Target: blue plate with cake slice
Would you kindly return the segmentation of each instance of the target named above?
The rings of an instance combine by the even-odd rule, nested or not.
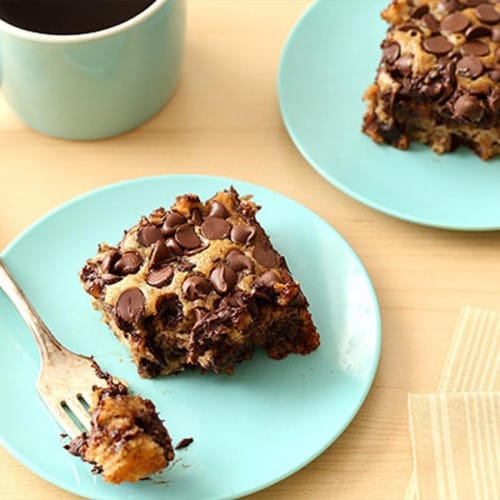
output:
[[[473,231],[500,229],[500,158],[483,161],[469,150],[462,147],[440,156],[424,145],[412,143],[409,150],[403,151],[390,146],[377,144],[362,132],[363,118],[366,111],[363,95],[374,79],[382,53],[380,47],[388,26],[380,17],[381,11],[389,5],[389,0],[319,0],[312,4],[298,22],[290,35],[283,52],[278,77],[279,102],[284,123],[292,140],[309,164],[333,185],[360,202],[386,214],[415,223],[442,228]],[[473,42],[474,50],[481,46]],[[385,57],[392,57],[389,49]],[[471,71],[470,64],[464,71]]]
[[[40,219],[8,246],[1,256],[51,330],[65,346],[77,353],[93,355],[102,369],[129,383],[129,390],[153,401],[175,444],[187,437],[194,440],[188,447],[177,451],[174,461],[167,469],[148,480],[118,485],[105,484],[100,475],[92,474],[90,465],[64,451],[59,428],[40,400],[34,385],[39,369],[39,355],[32,335],[4,294],[0,292],[0,375],[6,383],[0,385],[0,442],[13,456],[38,475],[65,490],[93,499],[211,499],[234,498],[260,490],[294,473],[327,449],[348,426],[365,400],[377,370],[381,343],[381,321],[376,295],[367,272],[350,246],[332,227],[310,210],[277,192],[236,180],[216,177],[182,175],[142,178],[101,188],[69,202]],[[191,371],[149,379],[140,377],[128,351],[101,320],[100,312],[94,310],[77,274],[100,242],[118,242],[126,229],[136,223],[140,216],[173,203],[177,194],[196,193],[204,200],[232,185],[242,195],[252,194],[254,202],[262,207],[256,216],[278,252],[284,256],[294,278],[300,283],[322,341],[316,351],[304,356],[292,354],[280,361],[270,359],[265,352],[257,351],[252,359],[237,364],[232,375]]]

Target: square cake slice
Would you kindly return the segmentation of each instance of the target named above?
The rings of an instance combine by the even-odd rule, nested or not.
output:
[[[96,365],[96,371],[106,382],[105,386],[93,387],[93,403],[89,410],[91,417],[90,430],[73,439],[65,448],[71,453],[94,465],[93,471],[100,474],[105,482],[116,484],[124,482],[136,482],[164,469],[174,459],[174,451],[169,434],[160,418],[152,401],[129,393],[127,387],[104,372]]]
[[[82,285],[91,296],[94,307],[102,312],[103,319],[130,351],[141,376],[149,378],[197,367],[205,371],[232,373],[235,364],[252,357],[256,347],[263,347],[271,358],[280,359],[291,353],[308,354],[319,346],[320,340],[308,309],[308,303],[297,282],[292,278],[285,259],[275,249],[255,216],[259,208],[249,196],[241,197],[232,187],[203,202],[194,194],[179,195],[170,209],[158,208],[125,232],[124,237],[117,246],[100,243],[97,255],[87,261],[80,274]]]
[[[450,151],[463,144],[485,160],[500,153],[500,3],[490,0],[395,0],[383,11],[382,16],[390,25],[382,45],[382,56],[374,84],[367,89],[364,98],[367,103],[367,111],[364,117],[363,131],[378,143],[384,143],[406,150],[412,140],[427,144],[438,154]]]

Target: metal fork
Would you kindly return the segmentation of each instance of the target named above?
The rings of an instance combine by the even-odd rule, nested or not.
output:
[[[97,375],[96,366],[92,358],[74,353],[65,348],[53,335],[28,300],[8,270],[4,261],[0,256],[0,286],[12,302],[33,334],[41,355],[40,373],[35,385],[43,401],[55,419],[68,435],[73,438],[90,429],[90,417],[88,409],[92,402],[93,386],[106,386],[106,381]]]

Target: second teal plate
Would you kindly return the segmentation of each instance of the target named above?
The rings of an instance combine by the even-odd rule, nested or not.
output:
[[[390,147],[378,145],[360,131],[365,107],[361,97],[365,90],[373,81],[381,53],[379,48],[387,27],[380,17],[380,13],[390,0],[319,0],[307,10],[290,35],[281,60],[278,83],[279,99],[283,120],[294,143],[309,163],[333,185],[364,204],[398,218],[426,225],[459,230],[491,230],[500,228],[500,159],[495,159],[485,162],[463,147],[454,153],[438,156],[425,146],[413,144],[409,151],[400,151]]]

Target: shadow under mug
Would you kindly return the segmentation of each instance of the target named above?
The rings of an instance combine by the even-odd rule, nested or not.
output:
[[[0,19],[0,90],[18,117],[32,128],[45,134],[65,139],[84,140],[99,139],[114,136],[137,127],[160,111],[172,95],[180,75],[184,47],[185,25],[185,0],[155,0],[152,4],[134,17],[112,27],[88,33],[65,35],[46,34],[23,30]]]

